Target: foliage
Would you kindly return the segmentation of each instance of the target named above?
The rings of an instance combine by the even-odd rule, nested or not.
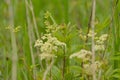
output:
[[[11,31],[15,34],[16,45],[17,51],[17,70],[16,72],[17,76],[17,80],[92,80],[92,74],[93,68],[96,72],[97,80],[120,80],[120,67],[119,63],[120,59],[120,22],[119,24],[120,18],[120,0],[96,0],[96,7],[95,30],[95,58],[95,64],[92,64],[92,52],[91,48],[92,44],[91,42],[92,32],[91,28],[89,28],[89,24],[90,16],[91,12],[92,0],[35,0],[10,0],[11,6],[9,4],[9,0],[1,0],[0,5],[0,62],[0,80],[11,80],[13,75],[13,64],[15,59],[13,59],[14,54],[12,51],[12,36],[10,35]],[[11,21],[9,11],[11,7],[13,10],[13,18],[14,26],[9,23]],[[28,14],[26,13],[28,9]],[[28,22],[29,19],[29,24]]]

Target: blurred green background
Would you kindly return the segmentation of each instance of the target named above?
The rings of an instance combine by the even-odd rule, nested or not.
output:
[[[44,15],[46,11],[49,11],[52,15],[58,24],[66,24],[70,23],[76,26],[77,29],[83,29],[83,30],[85,34],[87,33],[88,25],[91,13],[91,10],[92,0],[32,0],[33,8],[38,28],[39,34],[44,33],[45,27],[44,22],[45,20]],[[95,28],[96,28],[96,30],[99,34],[104,33],[108,33],[112,36],[110,36],[108,46],[109,46],[107,51],[114,58],[111,62],[115,69],[118,68],[119,68],[120,44],[120,1],[118,0],[118,2],[117,4],[117,0],[96,0],[96,19],[95,19],[97,24]],[[29,72],[29,67],[28,70],[25,68],[31,66],[31,58],[29,44],[29,39],[27,27],[26,14],[25,1],[23,0],[11,0],[13,9],[14,21],[14,25],[15,27],[20,26],[20,32],[19,30],[16,34],[15,32],[17,46],[18,62],[18,79],[16,80],[32,80],[31,77],[31,73]],[[11,60],[13,55],[12,54],[11,41],[10,30],[8,30],[5,28],[9,26],[9,16],[8,9],[9,7],[7,3],[7,0],[0,0],[0,80],[11,80],[11,68],[12,60]],[[73,51],[69,52],[71,53],[74,52],[79,49],[79,47],[75,49],[75,47],[74,45],[76,45],[81,42],[78,42],[80,41],[74,43],[74,41],[73,40]],[[32,25],[33,27],[32,15],[30,11],[31,26]],[[35,38],[32,40],[34,41],[38,38],[37,37],[35,33]],[[34,48],[33,47],[33,51],[36,52],[36,49]],[[114,55],[117,56],[117,59],[115,58],[114,57]],[[23,62],[24,57],[25,59],[25,63]],[[40,79],[37,80],[42,80],[40,75]],[[39,71],[38,72],[38,74],[41,74]],[[75,40],[79,40],[79,38],[78,38]],[[34,43],[32,44],[34,47]],[[37,61],[35,62],[39,64]],[[72,79],[70,80],[74,80],[76,79]],[[38,58],[35,59],[38,60]]]

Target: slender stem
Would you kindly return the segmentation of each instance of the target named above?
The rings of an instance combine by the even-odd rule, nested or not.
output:
[[[39,39],[40,35],[39,36],[38,28],[35,16],[34,11],[33,5],[31,0],[30,0],[30,4],[28,4],[28,8],[29,7],[32,14],[34,27],[35,28],[36,36],[37,34],[37,39]],[[39,57],[39,60],[42,70],[43,68],[42,62]],[[40,53],[39,48],[37,48],[37,55],[41,54]]]
[[[32,41],[31,30],[31,26],[32,28],[30,21],[29,13],[27,5],[28,4],[27,0],[25,0],[26,10],[27,23],[28,27],[28,31],[29,41],[30,53],[31,53],[32,65],[35,65],[34,55],[33,54]],[[33,68],[33,72],[34,80],[36,80],[36,70],[34,66]]]
[[[17,63],[18,59],[17,52],[17,46],[16,42],[15,33],[13,32],[14,26],[14,19],[13,15],[14,15],[13,11],[13,7],[11,1],[12,0],[6,0],[6,1],[8,5],[8,8],[9,12],[8,10],[9,16],[9,23],[12,28],[11,31],[11,36],[12,50],[12,80],[17,80]]]
[[[50,80],[52,80],[52,70],[50,68]],[[51,64],[52,60],[52,58],[50,61]]]
[[[48,73],[51,69],[54,63],[54,59],[53,58],[50,64],[47,68],[45,72],[44,71],[43,79],[41,80],[46,80],[47,75]]]
[[[119,19],[120,21],[119,16],[120,18],[119,13],[120,15],[119,11],[119,7],[117,6],[120,6],[119,1],[120,0],[112,0],[113,5],[112,10],[112,26],[115,26],[113,27],[112,27],[112,31],[114,39],[113,37],[113,47],[114,45],[113,49],[113,53],[116,53],[114,54],[112,55],[117,55],[115,54],[120,51],[119,50],[120,47],[118,43],[120,42],[120,38],[119,40],[120,36],[119,33],[120,35],[120,27],[119,29],[120,25]],[[119,63],[118,65],[119,62],[116,60],[114,60],[114,69],[118,68],[119,67]]]
[[[32,73],[30,70],[30,66],[28,66],[26,62],[25,58],[24,56],[23,62],[26,70],[29,74],[30,75],[32,80],[34,80],[34,76],[33,78]]]
[[[37,34],[37,38],[39,38],[39,34],[37,26],[37,23],[35,17],[34,11],[32,3],[32,1],[30,0],[30,9],[32,14],[33,20],[34,25],[36,34]]]
[[[98,80],[102,80],[101,79],[102,72],[100,68],[98,75]]]
[[[93,80],[96,80],[96,76],[95,63],[95,45],[94,40],[95,36],[94,32],[95,26],[94,21],[95,23],[95,14],[96,4],[96,0],[93,0],[92,5],[92,10],[91,21],[90,25],[91,23],[92,33],[92,63],[93,67],[92,65],[93,69],[93,73],[92,74]]]
[[[63,79],[61,80],[64,80],[65,73],[66,69],[65,70],[66,66],[66,48],[64,46],[64,55],[63,62],[63,66],[62,77]]]

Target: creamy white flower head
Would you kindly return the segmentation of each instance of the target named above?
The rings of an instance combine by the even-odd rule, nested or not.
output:
[[[44,16],[46,18],[50,17],[51,13],[48,11],[47,10]]]
[[[79,36],[82,40],[86,40],[86,36],[81,34]]]
[[[45,58],[46,58],[50,55],[51,57],[51,53],[53,55],[52,53],[54,52],[58,52],[57,51],[60,46],[65,46],[66,48],[66,44],[60,41],[55,37],[53,37],[50,33],[48,34],[44,34],[41,38],[41,40],[37,40],[35,43],[35,47],[38,47],[36,46],[40,47],[40,49],[42,56],[41,55],[42,59]],[[55,55],[54,54],[54,56],[55,56]]]
[[[88,37],[92,37],[93,33],[91,30],[90,30],[88,34]],[[94,32],[94,34],[94,35],[98,34]]]
[[[103,45],[106,40],[107,40],[108,34],[104,34],[99,37],[98,38],[96,41],[96,44]]]
[[[51,44],[47,42],[45,42],[40,48],[41,52],[43,52],[50,53],[52,50],[52,44]]]
[[[46,26],[46,32],[48,33],[52,33],[57,32],[60,28],[59,29],[58,25],[52,24],[54,25],[50,25]]]
[[[66,44],[57,40],[53,42],[55,43],[54,44],[58,46],[66,46]]]
[[[105,50],[105,46],[103,45],[95,45],[95,51],[104,51]]]
[[[44,35],[47,39],[50,38],[51,38],[51,33],[47,33],[49,34],[44,34]]]
[[[83,49],[78,52],[74,53],[70,56],[70,59],[76,57],[82,59],[84,61],[90,60],[91,55],[92,55],[91,51],[88,51]]]
[[[34,47],[41,47],[39,46],[43,45],[43,41],[38,39],[35,43]]]
[[[47,38],[45,35],[40,38],[43,40],[47,39]]]
[[[52,54],[43,53],[39,55],[41,59],[42,60],[47,58],[52,59],[50,58],[54,58],[58,57],[53,54]]]
[[[80,55],[80,53],[78,51],[77,53],[73,53],[70,57],[71,60],[73,57],[76,57]]]
[[[104,44],[104,41],[99,39],[97,41],[96,39],[96,44]]]
[[[90,63],[86,64],[83,64],[83,68],[85,69],[83,69],[85,74],[91,75],[92,73],[92,68]]]
[[[93,69],[96,71],[100,70],[98,69],[101,68],[101,64],[102,66],[101,62],[97,61],[96,60],[94,64],[86,63],[87,64],[83,64],[84,72],[87,74],[91,75],[93,73]]]
[[[102,35],[98,38],[102,41],[103,41],[107,40],[108,34],[104,34]]]
[[[95,61],[95,63],[98,69],[99,68],[100,68],[102,64],[100,61]]]

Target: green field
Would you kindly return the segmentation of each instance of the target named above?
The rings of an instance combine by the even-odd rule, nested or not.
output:
[[[0,80],[120,80],[120,0],[0,0]]]

